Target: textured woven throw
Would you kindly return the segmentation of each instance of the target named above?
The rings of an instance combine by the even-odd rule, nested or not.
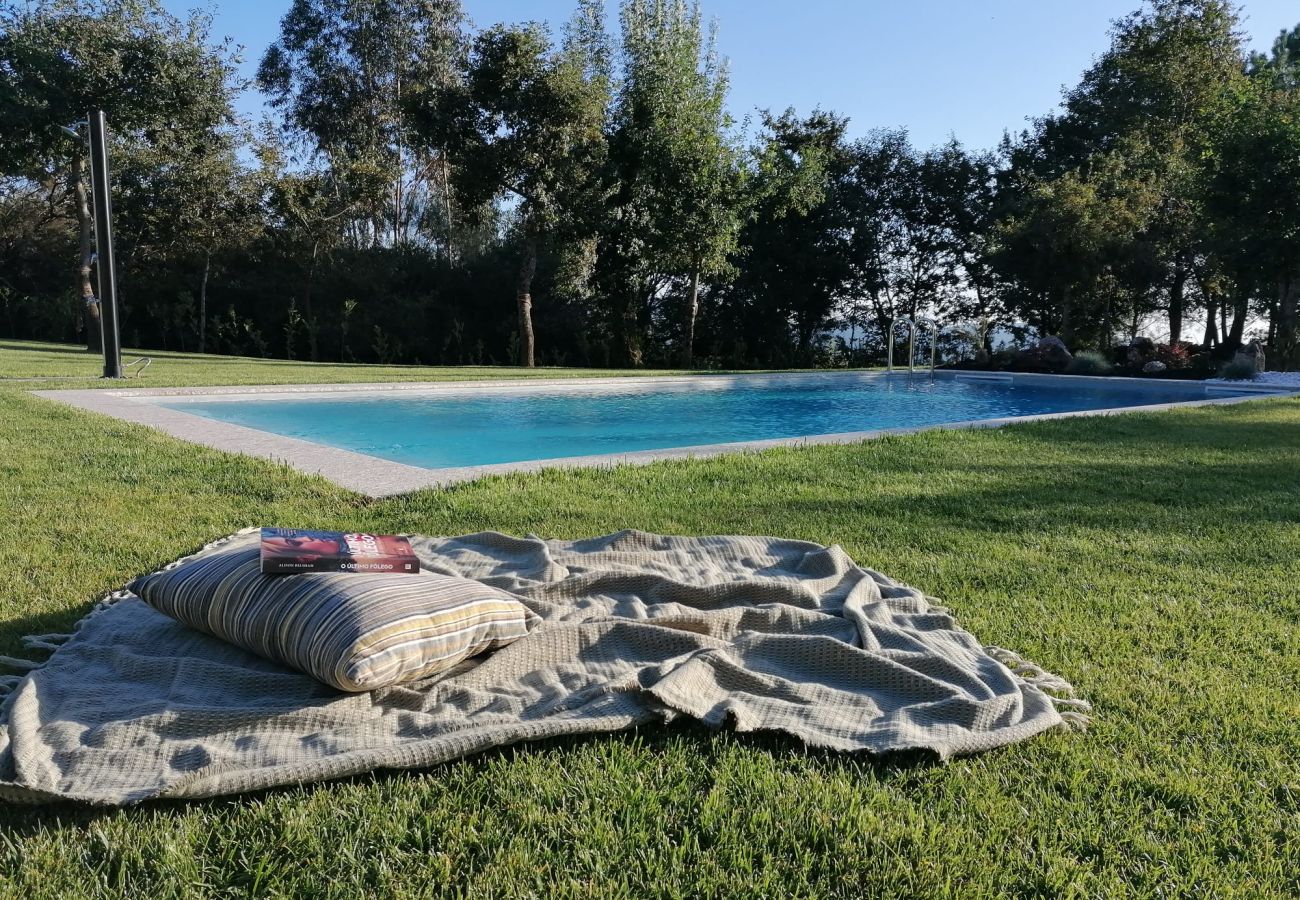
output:
[[[472,578],[512,593],[543,619],[529,636],[432,679],[364,694],[343,694],[308,677],[182,626],[125,591],[109,596],[68,635],[34,635],[26,645],[55,652],[42,664],[4,657],[0,663],[31,669],[0,683],[0,798],[18,802],[77,801],[118,806],[158,797],[195,798],[340,777],[380,768],[421,768],[511,742],[622,729],[687,716],[740,731],[777,730],[815,746],[848,751],[930,750],[941,759],[1007,745],[1057,726],[1084,723],[1086,707],[1064,681],[1000,649],[983,646],[921,592],[854,564],[839,547],[761,537],[666,537],[631,531],[571,543],[484,533],[454,538],[411,537],[422,564],[430,571]]]

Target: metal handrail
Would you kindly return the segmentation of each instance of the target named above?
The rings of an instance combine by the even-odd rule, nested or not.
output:
[[[930,331],[930,374],[932,378],[934,377],[936,362],[937,342],[939,331],[937,321],[930,319],[923,319],[920,323]]]
[[[929,374],[934,377],[936,366],[937,341],[939,330],[937,322],[931,319],[918,321],[910,317],[902,320],[909,328],[908,345],[908,374],[914,374],[915,368],[915,338],[918,327],[926,327],[931,334]],[[892,373],[894,368],[895,329],[900,320],[896,319],[891,322],[888,337],[887,362],[887,372]]]
[[[892,373],[894,369],[895,343],[895,334],[899,319],[893,319],[889,328],[887,354],[887,372]],[[914,370],[915,331],[915,323],[910,319],[900,320],[909,326],[909,359],[908,366],[909,374]]]

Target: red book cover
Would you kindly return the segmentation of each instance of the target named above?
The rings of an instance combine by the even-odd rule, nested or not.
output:
[[[261,528],[261,570],[263,574],[284,574],[316,572],[419,573],[419,562],[406,538],[402,536],[275,528]]]

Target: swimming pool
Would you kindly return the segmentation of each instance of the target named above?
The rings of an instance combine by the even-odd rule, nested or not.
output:
[[[279,459],[376,496],[485,474],[557,464],[593,464],[718,453],[788,443],[850,442],[886,432],[944,426],[991,425],[1033,417],[1083,414],[1191,402],[1233,402],[1259,392],[1190,382],[1052,376],[843,372],[767,375],[521,380],[465,383],[362,385],[135,391],[63,391],[59,400],[158,427],[197,443]]]
[[[176,410],[424,468],[447,468],[911,427],[1189,400],[1186,387],[1165,383],[1112,386],[1096,383],[1064,386],[1027,384],[1009,380],[899,378],[846,374],[825,376],[715,378],[573,386],[472,389],[416,394],[315,396],[298,399],[179,399],[162,404]]]

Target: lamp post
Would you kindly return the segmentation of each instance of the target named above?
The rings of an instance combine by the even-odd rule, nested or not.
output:
[[[92,193],[94,203],[96,254],[101,312],[102,342],[104,357],[103,378],[122,378],[122,371],[112,230],[112,215],[105,119],[102,109],[88,114],[91,167]]]

